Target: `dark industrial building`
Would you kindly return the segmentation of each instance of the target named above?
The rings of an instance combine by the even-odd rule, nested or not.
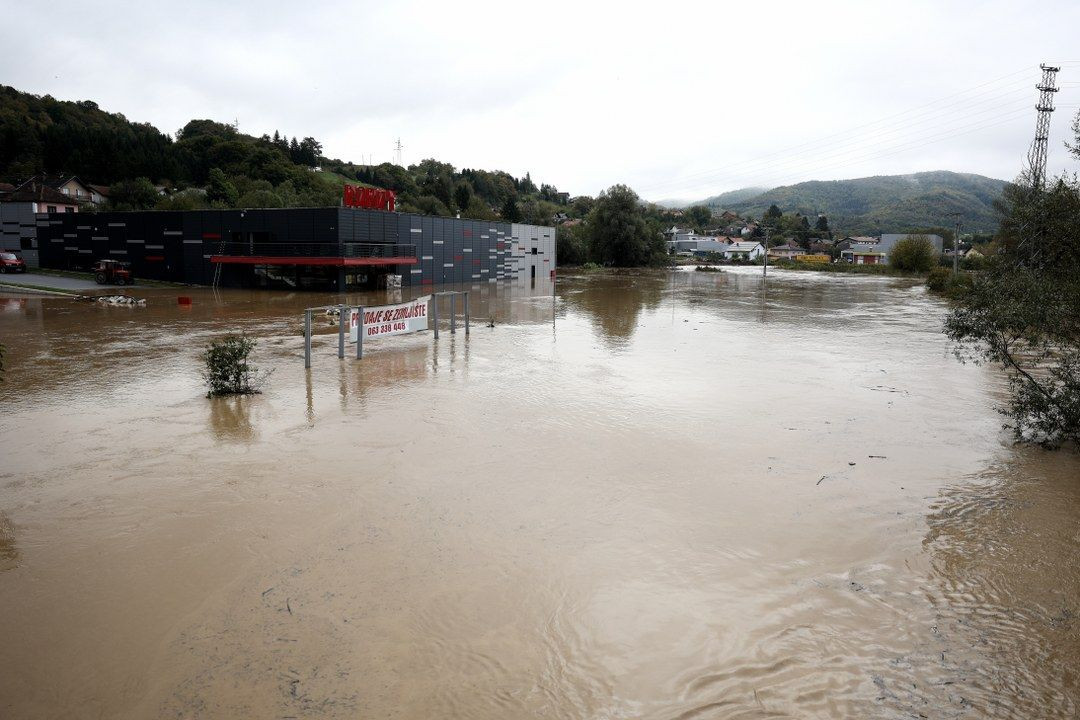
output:
[[[549,227],[339,207],[331,208],[108,212],[100,213],[40,213],[35,216],[38,259],[42,268],[87,269],[101,258],[130,262],[135,277],[204,285],[325,290],[368,289],[385,284],[386,275],[401,275],[401,285],[470,284],[552,276],[555,270],[555,228]]]

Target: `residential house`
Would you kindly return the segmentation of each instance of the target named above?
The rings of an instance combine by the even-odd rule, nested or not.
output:
[[[31,213],[78,212],[78,203],[69,196],[35,179],[31,179],[8,191],[0,191],[0,203],[4,204],[19,203],[26,203],[30,205]]]
[[[887,255],[884,251],[879,250],[876,243],[847,243],[848,247],[840,249],[840,257],[841,261],[859,265],[868,264],[883,264],[887,262]]]
[[[798,257],[806,254],[806,250],[792,241],[790,239],[786,244],[770,248],[768,251],[768,258],[773,259],[793,260]]]
[[[96,205],[100,205],[108,200],[111,194],[111,188],[107,186],[92,184],[88,186],[91,192],[91,198],[90,202]],[[163,196],[167,194],[167,188],[164,186],[154,186],[159,195]]]
[[[740,241],[728,245],[724,252],[726,259],[733,260],[752,261],[762,258],[765,253],[764,247],[760,242],[754,241]]]
[[[76,175],[66,175],[54,176],[40,175],[30,179],[55,190],[79,203],[93,203],[95,192],[90,185],[83,182]]]

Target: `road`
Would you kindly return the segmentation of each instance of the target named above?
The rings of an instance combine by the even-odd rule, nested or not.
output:
[[[80,291],[121,287],[114,285],[98,285],[92,279],[88,279],[57,276],[29,272],[17,274],[9,273],[0,275],[0,285],[11,285],[32,286],[38,288],[47,288],[62,291]]]

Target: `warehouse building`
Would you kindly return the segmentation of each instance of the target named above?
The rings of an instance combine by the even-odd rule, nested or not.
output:
[[[129,262],[136,278],[233,287],[329,290],[370,289],[384,285],[388,274],[401,276],[401,285],[469,284],[554,277],[556,258],[556,235],[553,227],[432,216],[342,207],[326,208],[116,212],[36,214],[36,243],[41,267],[86,270],[101,258]]]

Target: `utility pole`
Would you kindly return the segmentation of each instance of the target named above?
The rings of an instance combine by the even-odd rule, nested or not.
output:
[[[1059,90],[1055,85],[1056,74],[1061,68],[1040,64],[1043,74],[1042,81],[1036,87],[1040,92],[1039,101],[1036,107],[1038,112],[1035,136],[1029,152],[1028,160],[1031,171],[1032,188],[1040,191],[1045,181],[1050,119],[1051,114],[1054,110],[1053,104],[1054,94]]]
[[[958,276],[958,270],[959,266],[958,259],[959,255],[960,233],[961,229],[960,214],[956,212],[955,216],[956,218],[953,245],[953,272],[954,276]]]
[[[763,270],[763,280],[767,277],[768,260],[769,234],[769,228],[770,227],[766,226],[764,232],[765,236],[764,247],[765,248]]]

